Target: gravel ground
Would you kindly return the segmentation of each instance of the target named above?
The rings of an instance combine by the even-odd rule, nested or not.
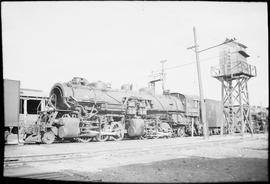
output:
[[[84,151],[93,152],[97,151],[97,155],[93,155],[88,158],[76,158],[68,160],[62,160],[37,163],[30,163],[20,166],[8,168],[4,168],[4,176],[34,178],[41,178],[41,173],[49,173],[42,176],[43,178],[55,180],[66,180],[108,182],[184,182],[214,182],[249,181],[268,181],[268,134],[259,134],[251,138],[247,135],[245,138],[228,136],[222,137],[210,137],[209,140],[238,140],[227,144],[217,142],[213,144],[207,144],[207,141],[199,137],[195,138],[148,140],[139,141],[139,140],[129,141],[81,144],[43,145],[16,146],[6,147],[5,152],[5,156],[14,156],[23,154],[27,155],[34,154],[58,152],[73,152]],[[195,142],[197,145],[187,148],[182,145]],[[133,148],[131,152],[126,151]]]

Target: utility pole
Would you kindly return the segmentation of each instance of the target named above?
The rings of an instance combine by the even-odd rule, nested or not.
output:
[[[165,88],[165,76],[164,67],[164,63],[168,61],[167,60],[163,60],[159,62],[162,64],[161,80],[162,78],[162,90],[164,94]]]
[[[197,42],[196,30],[194,26],[193,28],[194,36],[194,45],[196,57],[197,69],[198,77],[199,87],[200,99],[201,115],[201,119],[203,126],[203,130],[204,138],[208,138],[208,133],[207,129],[208,129],[206,124],[205,115],[206,115],[205,108],[204,100],[203,89],[201,75],[200,65],[199,58],[199,54]]]
[[[208,48],[202,50],[198,50],[197,39],[196,35],[196,31],[195,27],[193,27],[194,37],[194,46],[189,47],[186,49],[191,49],[195,48],[196,59],[197,67],[198,76],[199,86],[200,97],[201,117],[202,118],[201,120],[203,124],[203,126],[204,138],[208,138],[208,127],[205,120],[206,120],[205,116],[206,116],[205,110],[205,106],[204,99],[202,83],[201,76],[200,66],[199,57],[199,53],[205,51],[206,51],[213,48],[218,47],[225,44],[232,42],[237,39],[233,38],[234,39],[228,39],[224,42],[220,44],[212,46]],[[223,134],[223,128],[222,126],[221,131]],[[223,96],[223,93],[222,94]]]

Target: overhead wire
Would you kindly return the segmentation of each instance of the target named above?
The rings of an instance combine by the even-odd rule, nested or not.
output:
[[[189,62],[179,65],[171,67],[164,68],[164,70],[170,70],[178,68],[182,68],[196,63],[195,61],[193,62]],[[217,58],[220,56],[218,55],[216,56],[214,56],[206,58],[200,59],[200,62],[210,61],[212,59]],[[153,75],[154,73],[155,75],[155,72],[160,72],[160,70],[156,70],[154,71],[153,70],[151,75],[147,75],[147,77],[149,77]],[[146,75],[141,77],[139,78],[146,77]],[[257,55],[257,59],[259,57],[261,57]],[[252,52],[256,53],[253,51],[252,51]]]
[[[196,63],[195,61],[193,62],[189,62],[179,65],[171,67],[164,68],[164,71],[169,70],[175,69],[178,68],[182,68]],[[218,54],[217,56],[207,57],[209,58],[200,59],[200,63],[201,62],[209,61],[215,58],[219,58],[220,57]],[[151,77],[152,75],[152,78],[155,73],[157,76],[157,72],[160,72],[161,74],[161,70],[156,70],[151,72],[153,73],[150,75],[147,76],[150,77]],[[252,52],[257,56],[255,56],[258,61],[258,57],[259,58],[261,57],[258,55],[259,54],[251,50],[248,50]],[[211,48],[217,47],[223,44],[225,43],[223,43],[206,49],[205,50],[201,50],[203,51],[207,50]],[[196,82],[194,78],[194,83],[193,83],[195,87],[195,85]],[[144,77],[146,77],[145,75]],[[194,89],[195,91],[195,88]]]
[[[164,68],[164,70],[168,70],[176,68],[179,68],[193,64],[197,63],[195,62],[188,62],[190,63],[186,63],[181,65],[173,66],[175,67]],[[216,58],[220,56],[215,56],[213,57],[205,58],[200,60],[200,62],[203,61],[208,61],[214,58]]]
[[[195,62],[189,62],[179,65],[171,67],[164,68],[164,70],[169,70],[177,68],[180,68],[191,65],[197,63]],[[153,74],[157,74],[153,72],[158,72],[161,70],[156,70],[151,72],[153,73],[149,75],[145,75],[138,77],[134,78],[133,81],[137,81],[134,79],[142,79],[144,78],[153,76]],[[213,57],[204,58],[199,61],[203,61],[202,62],[208,61],[215,58],[217,58],[220,56],[211,56]]]

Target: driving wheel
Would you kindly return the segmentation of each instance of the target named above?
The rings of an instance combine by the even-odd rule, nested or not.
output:
[[[112,122],[111,125],[111,131],[116,133],[116,134],[115,136],[111,136],[111,139],[115,141],[118,141],[123,139],[124,137],[124,129],[121,123],[119,122]]]

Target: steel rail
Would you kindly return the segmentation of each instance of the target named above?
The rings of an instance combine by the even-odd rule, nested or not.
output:
[[[121,152],[120,154],[124,154],[144,152],[153,152],[158,151],[158,153],[165,151],[167,152],[167,148],[176,149],[190,149],[195,148],[202,147],[213,144],[223,144],[238,143],[243,141],[244,140],[255,140],[254,138],[250,137],[248,137],[243,139],[239,138],[235,138],[223,140],[206,140],[208,141],[203,140],[194,142],[184,143],[180,143],[172,145],[150,145],[144,146],[144,148],[140,147],[130,148],[131,147],[113,149],[111,148],[89,152],[66,153],[53,154],[47,155],[29,155],[25,156],[7,157],[4,158],[4,167],[10,167],[27,164],[27,163],[42,162],[47,162],[61,160],[75,159],[90,158],[97,156],[103,155],[107,155],[112,156],[115,154],[116,156],[119,155],[119,151]],[[112,152],[117,151],[117,154]]]

